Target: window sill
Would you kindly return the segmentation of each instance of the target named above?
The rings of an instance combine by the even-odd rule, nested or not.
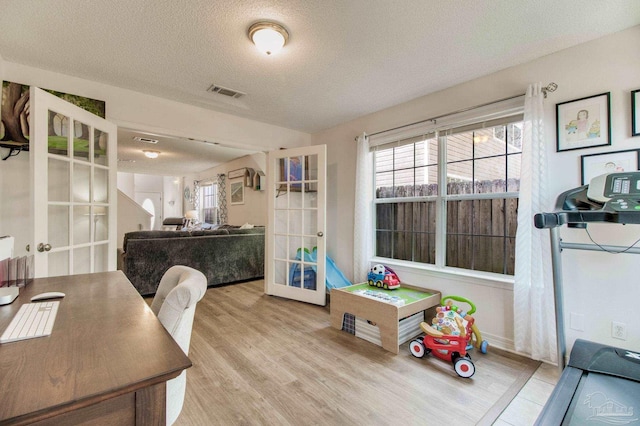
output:
[[[395,269],[410,271],[410,272],[431,277],[435,277],[447,279],[460,279],[472,284],[508,290],[513,290],[514,277],[506,275],[479,271],[466,270],[461,268],[445,267],[440,268],[429,264],[424,264],[394,259],[374,257],[370,260],[372,264],[381,263]]]

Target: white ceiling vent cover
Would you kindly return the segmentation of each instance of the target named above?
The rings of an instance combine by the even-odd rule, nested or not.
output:
[[[152,144],[157,144],[158,142],[158,140],[147,138],[141,137],[135,136],[137,137],[133,137],[133,140],[140,142]]]
[[[236,99],[246,95],[246,93],[245,93],[228,88],[223,87],[218,85],[213,84],[206,90],[209,92],[215,93],[221,95],[222,95]]]

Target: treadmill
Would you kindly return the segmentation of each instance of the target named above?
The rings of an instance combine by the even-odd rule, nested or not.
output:
[[[583,425],[587,424],[640,425],[640,353],[577,339],[572,349],[569,362],[535,424],[540,426],[555,425]]]
[[[640,249],[615,246],[569,243],[561,242],[558,229],[563,225],[574,228],[586,228],[588,223],[640,224],[640,171],[606,174],[593,178],[589,184],[562,193],[557,199],[555,213],[539,213],[534,216],[534,225],[540,229],[549,229],[551,233],[552,262],[557,334],[558,365],[562,373],[560,379],[538,418],[536,425],[567,425],[598,424],[640,425],[640,353],[577,339],[573,346],[568,365],[564,368],[565,347],[562,284],[561,253],[563,249],[622,251],[629,253],[640,254]]]

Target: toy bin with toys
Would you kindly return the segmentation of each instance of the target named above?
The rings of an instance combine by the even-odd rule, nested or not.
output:
[[[460,377],[471,378],[475,372],[475,367],[467,350],[473,347],[471,343],[474,335],[481,342],[478,346],[482,353],[486,353],[488,343],[482,340],[478,329],[474,327],[475,319],[469,314],[475,312],[475,306],[467,299],[456,296],[449,296],[442,299],[440,307],[436,308],[436,316],[430,325],[425,322],[420,323],[420,327],[425,333],[424,337],[413,340],[410,344],[410,352],[416,357],[421,358],[430,353],[443,360],[452,362],[455,371]],[[471,308],[467,313],[453,303],[454,300],[469,304]]]

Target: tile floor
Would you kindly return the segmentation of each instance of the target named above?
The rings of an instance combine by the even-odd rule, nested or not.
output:
[[[559,372],[556,366],[543,363],[534,374],[494,424],[494,426],[528,426],[533,425],[547,400],[551,394],[559,378]]]

